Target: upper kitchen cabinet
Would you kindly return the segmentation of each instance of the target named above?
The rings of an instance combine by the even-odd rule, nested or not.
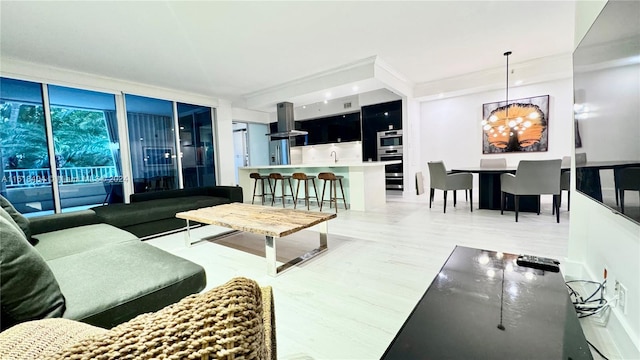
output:
[[[377,159],[377,139],[376,141],[377,132],[392,129],[402,129],[402,100],[388,102],[365,106],[361,107],[362,115],[362,135],[363,157],[363,162],[370,158]]]
[[[354,113],[342,114],[310,120],[295,121],[295,129],[300,130],[307,131],[308,135],[295,137],[295,146],[311,145],[333,143],[355,141],[359,141],[362,139],[361,132],[360,112],[352,112]]]

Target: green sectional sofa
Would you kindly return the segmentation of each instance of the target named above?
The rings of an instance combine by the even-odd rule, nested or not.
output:
[[[243,202],[242,188],[235,186],[211,186],[196,188],[141,193],[130,195],[130,204],[111,204],[92,208],[101,221],[132,233],[141,238],[152,236],[165,232],[185,227],[185,220],[175,218],[175,213],[180,212],[234,202]]]
[[[176,212],[242,200],[242,190],[238,187],[210,187],[197,189],[174,190],[154,193],[133,195],[131,204],[113,204],[82,211],[49,215],[27,219],[15,210],[7,200],[0,196],[0,303],[2,312],[0,316],[0,331],[24,321],[55,317],[77,320],[108,329],[127,321],[140,314],[158,310],[187,296],[201,291],[206,286],[206,273],[200,265],[166,252],[144,242],[139,238],[185,227],[184,221],[175,218]]]

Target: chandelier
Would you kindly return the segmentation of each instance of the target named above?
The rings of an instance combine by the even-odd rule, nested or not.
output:
[[[509,56],[513,53],[510,51],[503,53],[507,57],[506,88],[506,96],[505,105],[497,108],[492,111],[486,119],[483,119],[481,123],[484,134],[491,146],[508,151],[518,151],[535,144],[539,142],[546,127],[546,122],[544,114],[538,106],[533,104],[516,102],[511,104],[509,102]]]

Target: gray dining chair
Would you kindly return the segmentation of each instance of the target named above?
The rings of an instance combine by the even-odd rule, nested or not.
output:
[[[448,174],[445,166],[442,161],[437,161],[433,162],[428,162],[429,173],[430,177],[430,189],[429,208],[431,208],[434,196],[435,189],[442,190],[444,191],[444,213],[446,213],[447,195],[449,190],[453,190],[454,208],[456,204],[456,190],[462,190],[469,191],[469,200],[471,212],[473,211],[472,198],[473,200],[473,175],[470,173],[460,173]]]
[[[553,195],[553,205],[557,221],[559,224],[559,210],[558,206],[559,202],[561,171],[561,159],[553,160],[523,160],[519,162],[515,175],[508,173],[502,174],[500,178],[501,185],[501,213],[503,215],[506,196],[507,193],[515,196],[515,221],[518,222],[519,202],[519,197],[523,195],[531,195],[538,196],[538,215],[540,211],[539,199],[541,195],[549,194]]]
[[[483,158],[481,159],[480,160],[480,167],[483,168],[506,168],[507,165],[506,158]]]
[[[624,215],[625,211],[625,191],[638,191],[640,195],[640,167],[629,167],[621,170],[620,173],[621,174],[619,184],[620,205],[621,211]]]

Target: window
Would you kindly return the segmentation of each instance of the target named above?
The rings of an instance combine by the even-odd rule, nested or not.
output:
[[[142,192],[178,189],[178,168],[176,158],[176,152],[175,130],[173,114],[173,104],[169,101],[126,94],[125,98],[131,156],[132,172],[134,184],[134,192],[138,193]]]
[[[49,85],[48,89],[58,182],[59,186],[61,206],[63,211],[79,209],[106,202],[123,202],[119,146],[114,95],[96,92]]]
[[[207,186],[212,186],[216,184],[214,166],[213,126],[212,119],[212,109],[207,107],[178,103],[177,106],[179,122],[179,127],[180,149],[182,157],[182,168],[184,188]]]
[[[2,180],[0,187],[0,193],[10,201],[19,212],[29,215],[54,213],[54,206],[52,186],[53,177],[50,168],[41,84],[4,78],[0,78],[0,109],[1,113],[0,124],[0,148]]]

